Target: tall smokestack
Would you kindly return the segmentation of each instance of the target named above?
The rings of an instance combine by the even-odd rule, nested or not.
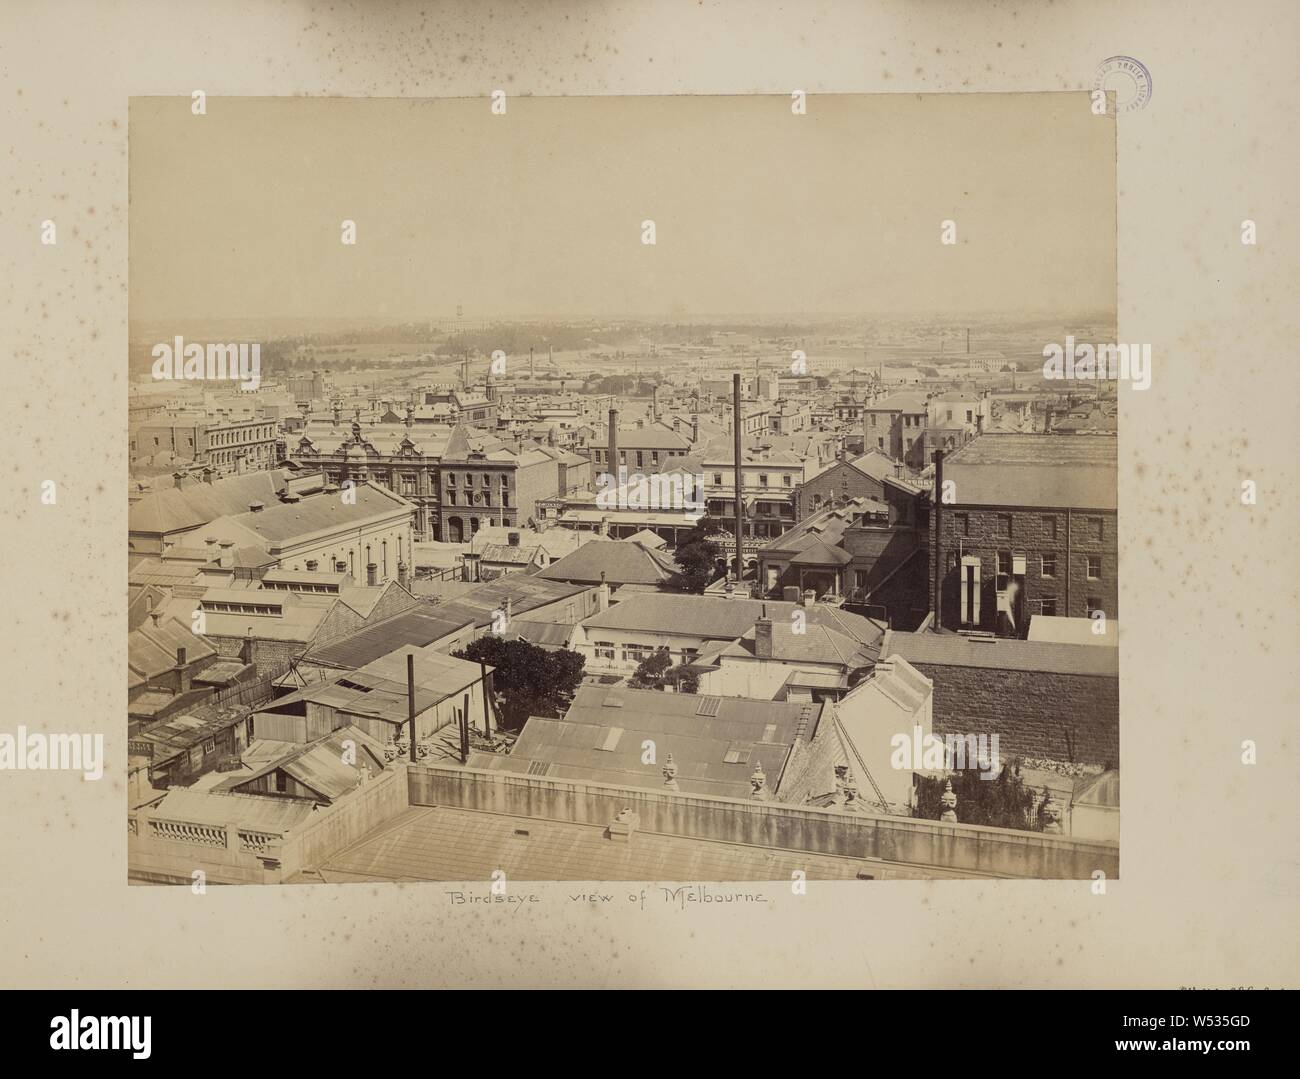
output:
[[[618,421],[619,413],[617,409],[611,408],[608,413],[608,471],[616,485],[619,472],[618,429]]]
[[[744,532],[744,509],[743,496],[741,376],[737,371],[733,376],[733,424],[735,507],[736,528],[735,533],[735,574],[737,587],[743,579],[743,559],[742,544]]]
[[[966,354],[969,355],[970,351],[970,329],[968,328],[966,332]]]
[[[942,583],[941,572],[942,568],[941,549],[943,466],[943,450],[935,450],[933,457],[935,466],[934,481],[934,564],[932,594],[932,603],[934,615],[933,625],[936,632],[942,628]]]
[[[535,377],[535,359],[533,346],[530,346],[529,352],[530,356],[529,375],[531,379]]]
[[[413,764],[416,759],[416,724],[414,662],[414,652],[407,654],[408,721],[409,725],[410,759]]]

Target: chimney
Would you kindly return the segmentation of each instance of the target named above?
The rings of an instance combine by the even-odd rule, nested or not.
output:
[[[520,547],[520,533],[516,531],[512,531],[508,533],[508,546],[513,547]]]
[[[214,481],[215,471],[210,467],[204,467],[202,474],[202,481],[207,484],[211,485]]]
[[[234,557],[233,552],[235,544],[229,541],[222,541],[220,545],[219,566],[224,569],[229,569],[233,568]]]
[[[660,388],[658,382],[653,386],[652,399],[652,418],[653,422],[658,423],[660,419]]]
[[[692,416],[692,435],[691,437],[692,443],[698,443],[700,436],[700,421],[698,411]]]
[[[609,535],[610,519],[608,515],[603,515],[600,520],[598,531],[600,535],[606,537]]]
[[[254,647],[254,642],[250,625],[244,636],[239,656],[242,663],[247,664],[253,663]]]
[[[1054,418],[1054,412],[1052,407],[1048,405],[1045,410],[1044,433],[1050,433],[1052,430]]]
[[[261,513],[264,509],[264,503],[260,501],[256,501],[249,504],[249,511],[253,513]]]
[[[529,351],[529,356],[530,360],[529,365],[529,373],[530,379],[535,378],[535,359],[533,346],[530,346]]]
[[[191,676],[187,666],[187,649],[182,646],[176,648],[176,669],[178,673],[179,683],[178,692],[182,694],[190,692],[191,686]]]
[[[608,461],[607,472],[616,479],[619,473],[618,432],[618,410],[611,408],[608,413]]]
[[[935,450],[933,457],[935,466],[934,481],[934,490],[933,531],[934,541],[932,593],[933,627],[936,632],[942,629],[942,581],[941,577],[942,565],[941,551],[942,545],[942,530],[943,450]]]
[[[738,588],[743,581],[744,558],[743,551],[744,524],[742,436],[741,375],[737,371],[733,376],[733,436],[734,465],[735,553],[735,578]]]
[[[597,610],[600,612],[607,610],[609,606],[610,596],[610,589],[606,579],[605,571],[602,570],[600,576],[600,584],[597,591]]]
[[[754,771],[751,773],[750,780],[752,788],[750,796],[751,800],[766,801],[769,797],[769,793],[766,788],[766,776],[762,769],[761,762],[756,760]]]
[[[405,562],[399,560],[398,565],[398,582],[401,587],[409,590],[408,566]]]
[[[812,589],[805,589],[802,594],[802,605],[806,608],[814,606],[816,601],[816,592]]]
[[[367,581],[367,585],[372,587],[378,584],[377,573],[377,564],[373,562],[369,562],[366,567]]]
[[[504,604],[504,609],[507,626],[510,622],[512,617],[512,606],[513,604],[512,597],[506,596]]]
[[[209,561],[218,557],[218,540],[214,537],[209,536],[204,539],[205,548]]]
[[[773,656],[773,623],[766,615],[766,606],[762,617],[755,622],[755,654],[758,659],[770,660]]]

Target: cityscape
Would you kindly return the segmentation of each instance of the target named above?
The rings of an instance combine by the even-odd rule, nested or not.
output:
[[[1150,350],[1115,343],[1113,142],[1082,94],[829,99],[809,118],[777,98],[514,101],[506,118],[478,103],[237,100],[201,122],[172,98],[133,101],[128,523],[128,877],[135,884],[341,884],[365,881],[473,881],[504,895],[510,880],[730,882],[1119,876],[1118,441],[1120,382],[1150,383]],[[1014,162],[1034,144],[1065,155],[1089,181],[1044,187]],[[792,175],[755,166],[748,147],[757,139],[818,192],[786,214]],[[864,130],[896,166],[859,182]],[[171,196],[180,182],[207,210],[197,216]],[[248,157],[238,176],[219,169],[237,144]],[[325,183],[305,183],[301,160],[319,161]],[[490,168],[497,153],[515,163],[505,180]]]
[[[870,879],[1117,875],[1119,722],[1115,383],[1053,383],[1033,355],[1040,339],[1112,340],[1114,327],[1085,318],[1052,327],[986,318],[967,328],[905,320],[891,324],[427,323],[266,339],[258,386],[137,376],[131,392],[129,526],[129,869],[131,881],[255,883],[514,879],[669,880]]]

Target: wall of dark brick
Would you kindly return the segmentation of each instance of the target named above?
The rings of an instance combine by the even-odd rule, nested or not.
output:
[[[1119,765],[1119,705],[1118,678],[928,664],[908,661],[934,682],[934,734],[999,734],[999,753],[1004,761],[1014,756],[1100,765]]]

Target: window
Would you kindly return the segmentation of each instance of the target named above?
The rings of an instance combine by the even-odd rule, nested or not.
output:
[[[457,482],[456,474],[453,472],[447,473],[447,482],[449,486],[454,487]]]
[[[1012,520],[1010,514],[998,514],[996,524],[998,536],[1010,538],[1012,532]]]
[[[1092,596],[1086,598],[1086,606],[1088,617],[1092,617],[1094,613],[1098,613],[1102,612],[1102,607],[1101,600]]]
[[[792,477],[787,474],[783,476],[783,483],[785,487],[792,487]]]
[[[714,473],[713,477],[713,481],[714,485],[722,485],[722,477],[720,473]]]
[[[640,450],[636,450],[636,461],[638,468],[644,467],[644,453]]]
[[[448,491],[446,495],[448,505],[452,506],[456,506],[456,495],[455,491]]]
[[[1100,579],[1102,570],[1100,555],[1087,555],[1087,577],[1091,580]]]
[[[768,474],[759,474],[759,485],[763,487],[768,486]]]
[[[1057,612],[1057,606],[1055,597],[1043,597],[1040,602],[1040,613],[1045,616],[1055,616]]]
[[[1100,543],[1103,539],[1103,519],[1099,517],[1089,519],[1089,525],[1093,540]]]
[[[623,649],[623,660],[626,662],[634,662],[638,664],[651,655],[653,650],[650,646],[638,644],[624,644]]]
[[[1045,538],[1055,540],[1057,537],[1057,518],[1054,516],[1044,516],[1042,519],[1042,529]]]
[[[868,586],[870,572],[866,570],[855,570],[855,587],[864,591]]]
[[[948,421],[952,421],[953,417],[953,409],[946,409],[946,417]],[[968,415],[969,418],[969,412]]]
[[[1041,576],[1045,578],[1054,578],[1056,575],[1056,553],[1044,553],[1041,557]]]
[[[883,449],[884,447],[884,442],[883,437],[877,439],[878,444],[878,448]]]
[[[1000,549],[997,553],[998,574],[1009,576],[1012,572],[1011,552]]]
[[[969,527],[969,514],[965,513],[955,513],[955,526],[958,534],[964,536],[969,536],[970,532]]]

